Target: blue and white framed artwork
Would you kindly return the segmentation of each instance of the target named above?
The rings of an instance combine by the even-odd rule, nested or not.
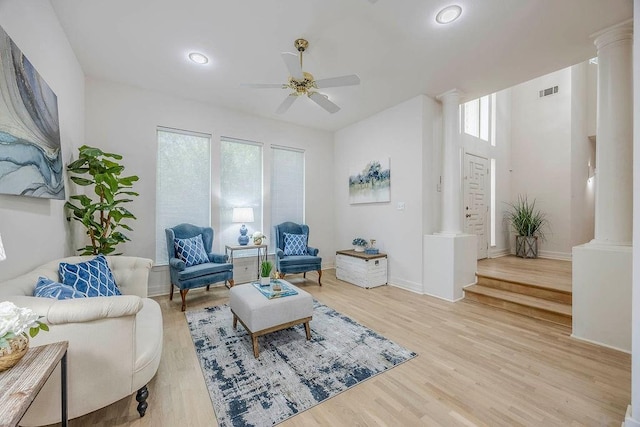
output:
[[[349,171],[349,204],[390,202],[390,158],[385,159],[366,161],[360,163],[352,164]]]
[[[4,30],[0,27],[0,193],[44,198],[65,199],[57,98],[55,94]]]

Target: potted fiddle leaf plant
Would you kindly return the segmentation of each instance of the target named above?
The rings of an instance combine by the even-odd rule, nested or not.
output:
[[[526,258],[536,258],[538,255],[538,240],[544,240],[544,227],[548,225],[548,221],[545,214],[535,207],[536,200],[529,202],[527,196],[518,195],[518,200],[514,203],[509,204],[510,208],[507,212],[507,218],[513,230],[516,234],[516,256]]]
[[[271,272],[273,268],[273,264],[269,261],[262,261],[260,267],[260,284],[263,285],[269,285],[271,280]]]
[[[137,175],[122,176],[125,167],[117,162],[123,158],[118,154],[104,152],[97,148],[84,145],[79,148],[79,158],[67,166],[71,181],[80,186],[92,189],[84,194],[70,196],[71,200],[65,203],[65,207],[69,209],[72,215],[68,220],[72,219],[79,222],[85,227],[90,243],[84,247],[79,249],[81,255],[113,254],[118,244],[130,240],[120,229],[133,231],[124,221],[137,219],[124,205],[133,201],[132,196],[139,196],[137,192],[132,191],[133,183],[139,180]]]

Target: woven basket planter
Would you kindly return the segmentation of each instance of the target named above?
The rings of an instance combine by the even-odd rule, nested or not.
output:
[[[537,258],[538,254],[538,250],[537,243],[538,239],[537,236],[516,236],[516,256],[524,258]]]
[[[9,348],[0,348],[0,372],[7,370],[16,365],[29,349],[29,340],[27,336],[22,334],[14,338],[8,340],[9,344]]]

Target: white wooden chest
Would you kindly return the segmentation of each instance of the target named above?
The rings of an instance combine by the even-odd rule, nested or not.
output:
[[[336,251],[336,278],[365,288],[371,288],[387,284],[387,255],[383,253],[375,254],[367,254],[350,250]]]

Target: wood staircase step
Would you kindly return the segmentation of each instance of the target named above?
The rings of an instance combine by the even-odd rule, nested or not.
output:
[[[481,286],[508,291],[516,293],[535,297],[570,305],[572,304],[572,293],[563,289],[558,289],[535,283],[527,283],[523,281],[514,280],[502,278],[494,275],[483,274],[477,273],[477,284]]]
[[[572,309],[571,305],[560,302],[552,301],[534,296],[517,293],[507,290],[489,287],[476,284],[464,288],[465,294],[465,298],[470,300],[475,301],[531,317],[548,321],[567,326],[571,326],[572,322]]]

